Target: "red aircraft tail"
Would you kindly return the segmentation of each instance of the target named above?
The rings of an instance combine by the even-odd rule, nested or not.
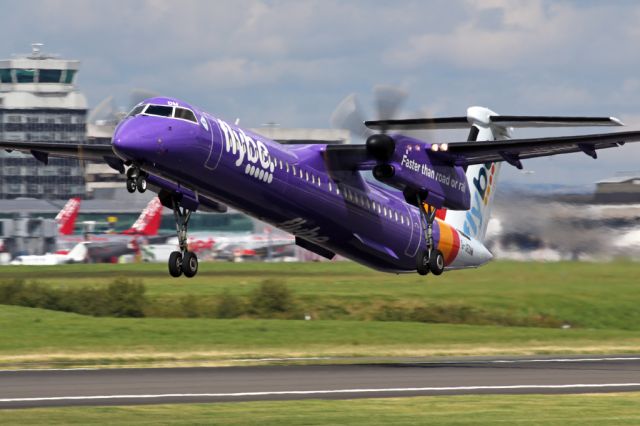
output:
[[[58,231],[60,235],[72,235],[74,230],[75,222],[79,212],[81,198],[71,198],[62,209],[55,218],[58,224]]]
[[[149,203],[135,222],[132,227],[122,232],[123,234],[132,235],[139,235],[152,236],[157,235],[160,226],[163,207],[158,197],[154,197]]]

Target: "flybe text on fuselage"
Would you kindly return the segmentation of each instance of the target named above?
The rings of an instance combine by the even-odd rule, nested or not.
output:
[[[261,141],[255,140],[240,129],[235,130],[227,123],[217,118],[218,123],[223,134],[225,151],[237,157],[234,165],[241,167],[246,159],[247,163],[245,170],[247,173],[251,170],[263,170],[262,176],[271,175],[275,169],[275,163],[270,155],[268,147]],[[266,179],[263,180],[270,181]]]

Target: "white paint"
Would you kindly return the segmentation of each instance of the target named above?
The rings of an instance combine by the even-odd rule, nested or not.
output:
[[[464,360],[464,359],[457,361],[418,361],[414,364],[468,364],[472,363],[477,364],[492,364],[503,363],[507,364],[510,363],[514,364],[523,363],[552,363],[565,362],[569,363],[588,362],[599,362],[622,361],[640,361],[640,357],[605,357],[603,358],[559,358],[537,359],[508,359],[486,360]]]
[[[615,383],[611,384],[577,384],[555,385],[526,385],[482,386],[436,387],[401,388],[357,389],[290,391],[237,392],[233,393],[186,393],[164,394],[137,394],[73,396],[16,398],[1,398],[0,403],[19,402],[89,400],[133,399],[191,398],[206,397],[224,397],[269,396],[294,395],[315,395],[361,393],[395,393],[441,391],[469,391],[492,390],[511,390],[528,389],[535,390],[546,389],[550,390],[557,389],[596,389],[607,388],[640,387],[640,383]]]

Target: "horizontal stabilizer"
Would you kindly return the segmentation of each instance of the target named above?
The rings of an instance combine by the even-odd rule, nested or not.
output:
[[[490,116],[491,123],[504,127],[516,127],[536,128],[553,127],[584,127],[607,126],[621,126],[624,124],[615,117],[573,117],[551,116],[520,116],[500,115],[498,116]]]
[[[620,120],[614,117],[588,117],[534,116],[491,115],[489,119],[490,124],[498,127],[533,128],[556,127],[584,127],[607,126],[622,126],[623,124]],[[468,129],[471,125],[467,117],[442,117],[438,118],[421,118],[386,120],[377,120],[365,121],[365,126],[376,131],[396,130],[400,131],[407,130],[437,130]]]

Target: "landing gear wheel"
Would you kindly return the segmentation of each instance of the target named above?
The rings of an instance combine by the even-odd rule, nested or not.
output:
[[[198,268],[198,260],[196,254],[192,252],[186,252],[182,264],[182,270],[185,276],[189,278],[193,277],[197,274]]]
[[[137,188],[136,183],[133,179],[129,178],[126,181],[126,188],[129,193],[133,193],[135,192]]]
[[[444,270],[444,258],[441,252],[436,248],[433,236],[433,227],[436,217],[436,208],[427,204],[422,197],[420,193],[416,194],[417,202],[420,213],[420,220],[425,241],[426,250],[422,251],[418,256],[416,261],[417,265],[417,272],[421,275],[426,275],[429,271],[436,275],[441,275]]]
[[[429,259],[428,251],[425,250],[418,254],[417,259],[417,271],[419,275],[426,275],[430,272]]]
[[[440,275],[443,273],[445,265],[444,257],[441,251],[435,248],[432,252],[430,257],[428,261],[429,268],[434,275]]]
[[[170,254],[168,264],[169,272],[171,276],[176,277],[182,276],[183,271],[182,269],[183,259],[182,255],[179,251],[175,251]]]
[[[180,206],[180,202],[172,197],[171,202],[173,208],[179,247],[179,251],[173,252],[170,257],[169,262],[169,271],[172,276],[177,277],[184,273],[185,276],[190,278],[196,275],[198,270],[198,260],[195,253],[188,251],[187,239],[188,237],[188,225],[191,214],[191,210]]]
[[[137,169],[135,167],[131,167],[127,170],[126,174],[127,178],[131,179],[135,179],[137,173]]]
[[[142,175],[139,175],[136,179],[135,184],[138,191],[138,192],[143,193],[147,190],[147,185],[146,176]]]

